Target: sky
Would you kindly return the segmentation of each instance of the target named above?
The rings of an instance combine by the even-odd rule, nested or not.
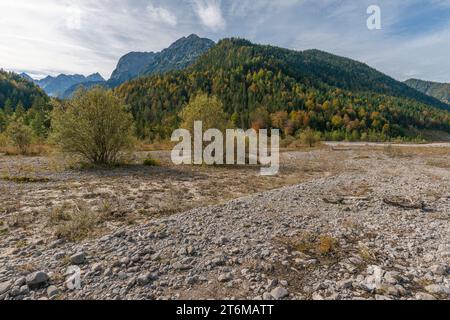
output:
[[[17,72],[26,72],[36,78],[63,73],[88,75],[99,71],[108,80],[121,56],[132,51],[160,51],[181,37],[194,33],[215,41],[229,37],[242,37],[256,43],[267,44],[298,50],[315,48],[361,61],[399,80],[413,78],[450,83],[450,0],[231,0],[0,0],[0,68]],[[377,5],[380,9],[381,29],[369,29],[366,22],[373,12],[366,12],[370,5]]]

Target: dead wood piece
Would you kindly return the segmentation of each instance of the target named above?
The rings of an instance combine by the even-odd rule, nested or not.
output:
[[[403,197],[386,197],[382,200],[387,204],[393,206],[399,207],[405,209],[411,210],[418,209],[424,209],[425,205],[423,201],[419,200],[413,201],[412,199]]]

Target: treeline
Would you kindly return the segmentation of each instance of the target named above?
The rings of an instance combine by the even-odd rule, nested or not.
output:
[[[298,137],[309,128],[323,139],[331,140],[370,141],[385,141],[394,139],[411,140],[422,139],[422,135],[426,130],[450,132],[450,112],[443,109],[449,107],[435,99],[425,96],[401,83],[396,81],[361,63],[315,50],[300,52],[267,46],[254,45],[245,40],[230,39],[223,40],[204,55],[192,66],[184,70],[141,78],[125,83],[113,91],[114,95],[122,99],[133,116],[135,133],[139,139],[150,141],[169,139],[174,130],[180,128],[183,122],[181,111],[198,93],[203,93],[221,103],[228,124],[237,128],[279,128],[284,137]],[[0,133],[5,132],[10,125],[19,123],[31,129],[35,137],[46,139],[51,125],[51,110],[67,102],[50,99],[35,85],[14,74],[0,71]]]
[[[309,58],[299,57],[293,51],[270,47],[253,45],[244,40],[224,40],[206,54],[192,67],[184,71],[142,78],[124,84],[115,91],[129,106],[135,119],[138,138],[151,140],[168,138],[180,124],[179,113],[182,108],[192,97],[201,92],[218,97],[223,104],[225,112],[234,126],[241,128],[280,128],[284,136],[296,136],[304,129],[311,128],[321,133],[322,137],[331,140],[388,140],[393,138],[414,139],[419,138],[421,130],[437,130],[450,132],[450,113],[415,100],[418,93],[414,91],[411,98],[407,97],[409,90],[402,85],[388,87],[389,82],[394,80],[385,76],[381,78],[377,72],[361,64],[345,62],[350,60],[338,57],[340,63],[310,63],[314,59],[319,59],[324,54],[319,52],[316,56],[311,51],[307,53]],[[361,90],[370,87],[372,82],[376,92]],[[330,60],[334,56],[325,54],[326,61]],[[380,93],[383,88],[392,95]],[[336,84],[348,89],[336,88]],[[357,91],[348,90],[353,86]],[[362,76],[365,80],[358,81]],[[365,70],[370,74],[363,74]]]

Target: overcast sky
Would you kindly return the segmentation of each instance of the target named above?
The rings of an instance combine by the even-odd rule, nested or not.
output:
[[[87,75],[98,71],[108,79],[120,56],[132,51],[159,51],[181,37],[194,33],[217,41],[221,38],[235,36],[243,37],[257,43],[271,44],[298,50],[315,48],[360,60],[400,80],[414,77],[429,80],[450,82],[450,0],[291,0],[38,0],[0,0],[0,68],[20,72],[25,71],[35,76],[78,73]],[[368,17],[367,8],[374,3],[381,8],[381,30],[368,30],[366,22]]]

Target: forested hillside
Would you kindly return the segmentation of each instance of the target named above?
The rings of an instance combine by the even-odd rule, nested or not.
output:
[[[15,110],[16,106],[21,105],[25,110],[29,109],[37,98],[48,100],[48,98],[44,91],[32,82],[25,79],[21,76],[17,74],[0,70],[0,109],[10,109]]]
[[[11,125],[14,125],[20,122],[30,127],[36,137],[47,137],[50,126],[50,119],[51,103],[50,98],[46,95],[44,91],[31,81],[25,79],[20,75],[0,70],[0,135]]]
[[[412,138],[420,136],[420,131],[427,129],[450,132],[450,113],[444,110],[447,105],[431,97],[425,95],[361,63],[315,50],[300,52],[268,46],[255,45],[245,40],[225,39],[202,56],[194,65],[183,71],[137,79],[122,85],[116,91],[130,106],[135,117],[138,136],[145,139],[166,138],[179,126],[179,111],[198,91],[219,96],[230,119],[236,127],[249,128],[262,128],[271,127],[280,128],[285,136],[294,135],[301,129],[309,127],[321,132],[324,138],[336,140],[384,140],[395,137]]]

